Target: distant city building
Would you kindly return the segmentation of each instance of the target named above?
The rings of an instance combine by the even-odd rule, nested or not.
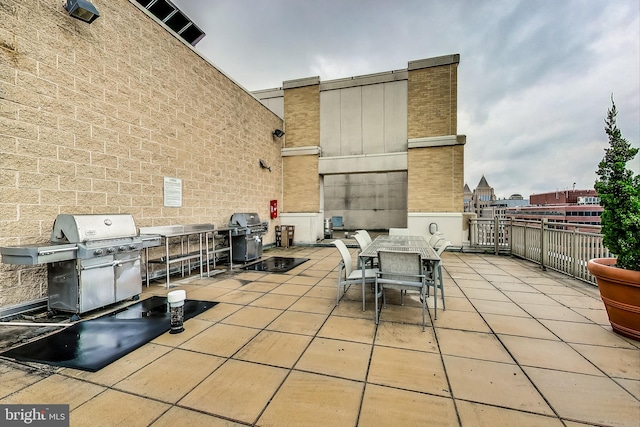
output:
[[[540,205],[542,206],[547,205],[570,204],[579,204],[579,198],[591,198],[592,204],[599,204],[598,196],[596,190],[564,190],[560,191],[530,195],[530,205]],[[598,200],[593,201],[593,197]]]
[[[464,211],[476,213],[477,217],[481,217],[482,210],[492,205],[496,198],[493,187],[489,186],[484,174],[476,188],[472,192],[466,183],[463,191],[464,207]]]
[[[518,194],[513,194],[507,199],[499,199],[492,202],[491,206],[485,207],[482,211],[480,217],[483,218],[493,218],[497,217],[501,219],[505,219],[508,208],[512,208],[529,205],[529,199],[523,199],[522,195]]]
[[[565,190],[539,194],[530,195],[530,204],[526,206],[507,207],[506,217],[523,220],[539,220],[546,218],[549,223],[571,223],[595,225],[599,225],[602,208],[599,204],[599,199],[595,190]]]

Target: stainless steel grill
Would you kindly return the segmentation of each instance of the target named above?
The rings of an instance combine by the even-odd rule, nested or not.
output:
[[[230,217],[229,226],[231,230],[233,262],[248,262],[260,258],[263,251],[262,236],[268,232],[268,222],[261,222],[257,213],[235,213]]]
[[[57,310],[79,314],[137,296],[142,291],[141,268],[141,249],[160,245],[160,237],[146,236],[144,240],[137,235],[137,230],[133,217],[127,214],[81,215],[62,214],[57,216],[53,226],[50,244],[16,246],[0,248],[3,263],[26,265],[47,264],[48,278],[48,304],[50,310]]]

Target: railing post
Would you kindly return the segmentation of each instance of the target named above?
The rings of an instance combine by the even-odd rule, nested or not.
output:
[[[579,277],[579,259],[578,261],[579,253],[578,232],[577,227],[574,226],[572,236],[572,246],[571,250],[572,256],[572,267],[573,277]]]
[[[548,263],[548,234],[546,231],[548,218],[541,218],[540,236],[540,240],[541,244],[540,249],[541,253],[540,255],[541,269],[546,272],[546,266]]]
[[[524,222],[523,239],[523,256],[525,259],[529,259],[527,257],[527,233],[528,223],[526,222]]]
[[[514,232],[513,225],[514,219],[515,218],[511,217],[509,219],[509,251],[511,256],[513,257],[513,250]]]
[[[477,222],[475,219],[471,218],[469,219],[470,223],[470,231],[471,235],[470,237],[472,246],[476,246],[478,242],[478,237],[477,235],[478,231]]]
[[[496,215],[494,218],[494,249],[495,255],[499,255],[499,219]]]

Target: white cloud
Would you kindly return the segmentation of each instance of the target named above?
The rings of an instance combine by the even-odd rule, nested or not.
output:
[[[323,55],[317,54],[312,56],[309,66],[311,75],[316,76],[320,76],[322,81],[355,76],[366,73],[371,69],[368,61],[363,58],[350,58],[340,57],[336,55]]]

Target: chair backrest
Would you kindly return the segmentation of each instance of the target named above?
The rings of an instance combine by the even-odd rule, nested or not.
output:
[[[344,243],[340,240],[336,240],[332,242],[337,248],[342,257],[347,278],[351,274],[352,270],[352,260],[351,255],[348,249]]]
[[[431,243],[432,248],[436,249],[437,250],[445,241],[444,237],[440,236],[438,236],[438,237],[432,245]],[[431,242],[431,239],[430,240]]]
[[[368,245],[371,242],[367,243],[365,236],[359,233],[357,233],[353,235],[353,237],[356,241],[360,247],[360,249],[361,251],[365,249]]]
[[[389,231],[389,235],[410,235],[409,229],[407,228],[390,228]]]
[[[415,277],[411,280],[410,276],[418,276],[423,274],[422,265],[422,258],[420,252],[408,251],[386,250],[378,250],[379,273],[380,277],[393,280],[412,281],[422,281]]]
[[[443,239],[443,236],[441,232],[435,232],[431,237],[428,242],[430,246],[435,247],[435,246],[438,241],[438,240]]]
[[[451,245],[451,243],[450,241],[446,241],[439,246],[436,251],[439,257],[444,251],[445,251],[447,247]]]
[[[367,245],[371,243],[372,241],[372,239],[369,233],[365,230],[356,230],[356,233],[362,236]]]

